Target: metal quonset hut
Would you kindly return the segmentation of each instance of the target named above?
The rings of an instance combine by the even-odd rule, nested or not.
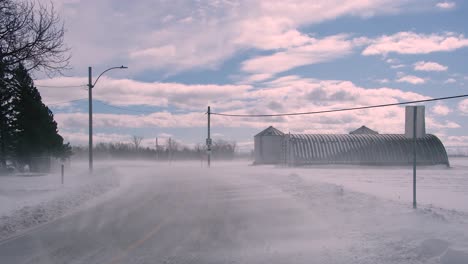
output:
[[[412,164],[413,143],[412,139],[408,138],[403,134],[380,134],[366,127],[362,127],[355,131],[350,132],[350,134],[285,134],[273,127],[270,127],[255,136],[255,163],[260,164],[285,163],[293,165],[330,164],[350,164],[373,165],[408,165]],[[445,148],[440,140],[435,135],[427,134],[425,137],[417,139],[416,143],[417,159],[417,163],[421,165],[433,165],[440,164],[449,165],[447,154]],[[269,135],[270,132],[275,135]]]
[[[413,161],[413,140],[406,137],[402,134],[347,134],[325,135],[318,134],[314,135],[300,134],[291,134],[286,137],[286,141],[289,141],[286,160],[295,165],[320,164],[351,164],[374,165],[410,165]],[[422,138],[416,140],[417,163],[421,165],[431,165],[442,164],[449,165],[445,148],[439,139],[433,135],[429,134]]]

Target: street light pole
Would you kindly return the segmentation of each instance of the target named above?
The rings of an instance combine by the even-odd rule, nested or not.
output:
[[[117,67],[112,67],[102,72],[97,78],[93,84],[92,79],[92,67],[88,67],[88,85],[89,107],[89,173],[91,174],[93,171],[93,129],[92,116],[93,112],[92,105],[92,90],[98,81],[101,76],[108,71],[112,70],[113,69],[126,69],[129,67],[126,67],[122,65],[123,66]]]
[[[89,147],[88,145],[89,151],[89,173],[93,173],[93,136],[92,115],[92,90],[93,86],[92,81],[92,67],[88,67],[88,86],[89,106]]]
[[[207,113],[207,138],[206,142],[207,148],[207,167],[210,168],[211,166],[211,147],[212,143],[211,136],[211,131],[210,119],[211,111],[210,106],[208,106]]]

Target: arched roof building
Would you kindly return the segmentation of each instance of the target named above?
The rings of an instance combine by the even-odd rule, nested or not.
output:
[[[366,127],[362,127],[347,134],[285,134],[274,127],[270,127],[255,136],[255,164],[264,164],[286,163],[294,165],[329,164],[350,164],[373,165],[409,165],[413,163],[413,140],[402,134],[380,134]],[[450,165],[444,145],[435,135],[428,134],[422,138],[418,138],[416,142],[417,164],[422,165],[434,165],[439,164]]]
[[[401,134],[347,134],[325,135],[317,134],[313,135],[309,134],[293,134],[285,136],[286,150],[288,156],[285,160],[297,165],[316,164],[351,164],[374,165],[409,165],[413,163],[413,140],[408,138]],[[424,137],[416,140],[417,163],[421,165],[429,165],[442,164],[449,165],[447,154],[445,148],[440,140],[434,135],[428,134]]]

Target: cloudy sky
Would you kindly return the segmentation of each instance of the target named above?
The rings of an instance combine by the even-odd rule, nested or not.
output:
[[[252,113],[277,113],[311,111],[422,99],[468,93],[468,68],[466,62],[468,55],[468,40],[467,23],[468,5],[467,1],[413,0],[326,0],[304,1],[287,0],[275,1],[209,0],[203,1],[153,0],[52,0],[67,27],[66,42],[72,50],[72,69],[63,76],[48,78],[38,73],[36,82],[44,100],[54,112],[62,135],[74,145],[87,144],[87,130],[87,66],[93,66],[94,77],[109,67],[127,65],[129,70],[113,70],[101,78],[93,91],[95,112],[94,121],[97,142],[126,141],[133,135],[144,136],[146,145],[153,146],[155,137],[175,139],[187,144],[202,143],[206,137],[206,109],[209,104],[214,112],[245,114]],[[364,125],[383,133],[404,133],[404,107],[391,107],[321,115],[252,119],[212,116],[212,132],[215,137],[233,140],[246,149],[252,146],[253,134],[272,124],[284,132],[301,133],[345,133]],[[426,104],[427,131],[437,135],[449,146],[468,145],[468,99]]]

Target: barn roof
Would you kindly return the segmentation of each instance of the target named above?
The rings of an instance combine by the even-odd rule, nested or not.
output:
[[[413,154],[413,140],[407,138],[402,134],[290,134],[290,140],[292,147],[292,154],[297,164],[359,164],[392,165],[403,165],[412,164]],[[440,140],[435,135],[427,134],[424,138],[418,139],[416,143],[417,159],[418,164],[449,164],[447,154],[445,148]]]
[[[365,126],[361,126],[361,127],[353,131],[349,132],[349,134],[378,134],[378,132],[371,129]]]
[[[269,127],[259,133],[255,135],[255,137],[260,136],[283,136],[284,134],[284,133],[277,129],[272,126],[269,126]]]

